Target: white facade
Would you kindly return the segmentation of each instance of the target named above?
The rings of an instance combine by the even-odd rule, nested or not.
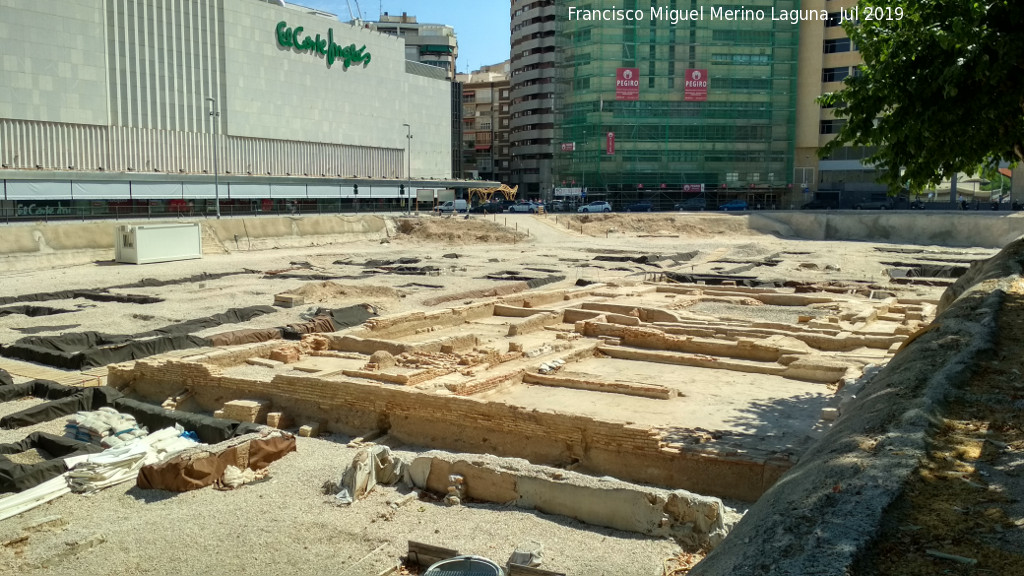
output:
[[[412,129],[411,177],[416,178],[450,178],[450,83],[406,72],[405,47],[400,39],[259,0],[0,0],[0,161],[4,170],[182,174],[213,174],[213,131],[207,98],[214,98],[218,112],[218,172],[222,175],[276,177],[407,178],[407,122]],[[325,54],[280,45],[277,26],[283,21],[287,29],[303,28],[300,38],[332,35],[338,46],[365,47],[371,62],[345,67],[340,60],[329,66]]]

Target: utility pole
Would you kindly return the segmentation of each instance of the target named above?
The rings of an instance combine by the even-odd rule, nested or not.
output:
[[[216,100],[210,96],[205,99],[210,103],[209,117],[210,116],[213,129],[213,162],[215,191],[216,213],[216,218],[220,220],[221,216],[219,193],[218,147],[217,128],[219,113],[216,106]]]
[[[586,128],[584,128],[582,134],[582,149],[581,156],[582,164],[581,168],[582,172],[581,185],[581,198],[585,193],[586,187],[585,183],[586,173],[586,151],[587,135]]]
[[[413,193],[411,186],[411,141],[413,137],[410,124],[404,122],[403,126],[407,128],[407,189],[408,197],[407,212],[411,213],[411,198]]]

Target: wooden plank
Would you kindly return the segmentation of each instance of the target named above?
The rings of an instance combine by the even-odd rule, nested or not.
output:
[[[558,572],[550,571],[538,568],[534,568],[517,564],[508,564],[509,569],[508,576],[566,576],[566,574],[562,572]]]
[[[442,560],[459,556],[458,551],[454,550],[413,541],[409,540],[408,547],[407,562],[426,568]]]

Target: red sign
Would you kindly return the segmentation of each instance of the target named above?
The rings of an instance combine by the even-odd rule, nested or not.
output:
[[[616,100],[621,101],[635,101],[639,100],[639,93],[640,87],[639,76],[639,68],[618,68],[616,82]]]
[[[561,143],[561,151],[564,152],[571,152],[575,151],[575,144],[576,143],[572,142]]]
[[[684,81],[684,101],[707,101],[709,81],[706,69],[687,69]]]
[[[704,184],[684,184],[682,188],[682,192],[704,192]]]
[[[607,155],[615,155],[615,132],[608,132],[607,134],[606,149]]]

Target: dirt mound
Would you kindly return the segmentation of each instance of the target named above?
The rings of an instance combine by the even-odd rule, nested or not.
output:
[[[713,214],[679,214],[675,213],[655,214],[628,214],[601,213],[574,215],[570,217],[578,224],[591,225],[584,227],[584,233],[591,235],[603,235],[610,231],[619,233],[652,235],[673,234],[688,236],[761,236],[760,232],[751,229],[748,224],[748,218],[744,216]]]
[[[501,243],[511,243],[525,240],[528,235],[508,228],[501,224],[481,218],[471,218],[467,220],[461,217],[457,217],[438,219],[429,218],[411,219],[402,219],[398,221],[397,227],[399,235],[421,240],[442,241],[449,244]]]
[[[391,287],[374,285],[341,284],[328,281],[307,284],[288,291],[289,294],[302,295],[308,303],[336,303],[355,300],[363,301],[369,299],[378,300],[397,299],[402,297],[402,292]]]

